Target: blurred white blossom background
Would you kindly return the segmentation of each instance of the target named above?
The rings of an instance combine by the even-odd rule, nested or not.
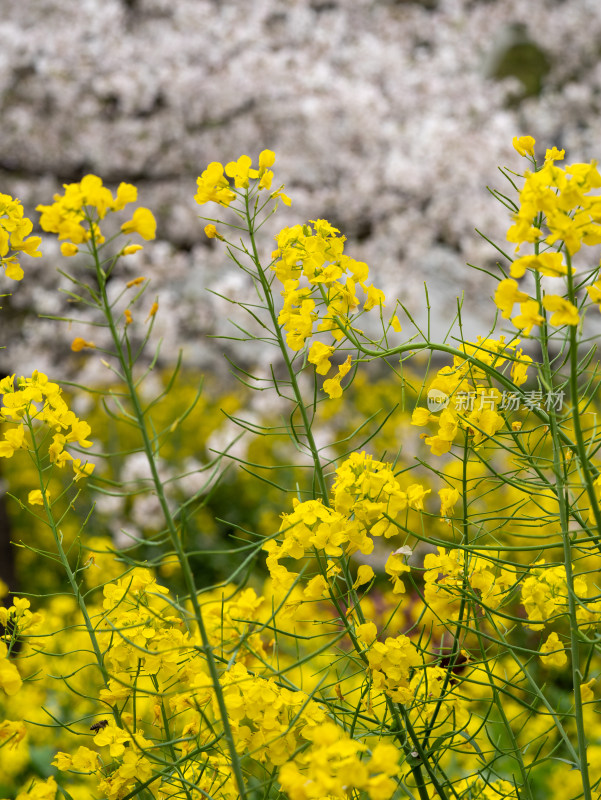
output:
[[[347,252],[370,265],[374,282],[424,322],[424,281],[428,282],[435,334],[442,336],[456,309],[456,297],[465,291],[464,318],[466,335],[485,334],[494,314],[491,279],[466,267],[466,262],[495,270],[496,252],[474,232],[476,228],[503,243],[508,219],[485,187],[506,188],[496,165],[522,170],[524,163],[510,145],[513,135],[534,134],[542,155],[549,146],[565,147],[568,160],[589,160],[601,153],[601,4],[594,0],[422,0],[42,0],[4,3],[0,20],[1,191],[17,195],[35,220],[35,204],[48,202],[60,186],[93,171],[111,186],[125,180],[140,186],[140,202],[152,208],[159,222],[158,240],[127,261],[112,290],[117,294],[124,281],[141,274],[153,278],[147,305],[158,295],[157,333],[163,338],[163,357],[170,360],[183,347],[187,364],[217,371],[225,348],[249,363],[262,358],[255,344],[218,344],[206,334],[227,333],[228,303],[206,293],[207,287],[229,298],[246,298],[251,287],[229,266],[221,244],[205,240],[194,195],[196,178],[210,160],[226,161],[267,148],[276,151],[275,183],[284,182],[293,207],[280,208],[264,242],[267,255],[275,228],[325,216],[348,236]],[[5,319],[4,369],[77,370],[81,382],[105,378],[99,358],[71,355],[68,345],[76,334],[100,343],[98,329],[33,318],[33,314],[70,314],[86,321],[88,311],[70,308],[55,288],[67,286],[56,270],[61,264],[57,243],[44,237],[44,259],[27,260],[24,282],[1,287],[13,293]]]

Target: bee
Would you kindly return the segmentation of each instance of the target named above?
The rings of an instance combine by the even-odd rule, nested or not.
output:
[[[99,721],[90,726],[90,730],[95,731],[93,732],[98,732],[108,726],[108,721],[106,720],[99,720]]]

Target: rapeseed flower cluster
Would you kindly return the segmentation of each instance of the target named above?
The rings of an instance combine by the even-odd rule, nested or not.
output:
[[[306,224],[282,229],[276,238],[277,249],[273,251],[271,268],[282,285],[283,306],[277,319],[286,333],[286,342],[293,351],[300,351],[316,333],[329,333],[335,342],[328,344],[316,339],[311,345],[307,359],[314,365],[318,375],[327,375],[332,368],[331,360],[336,350],[336,345],[345,337],[345,327],[351,325],[352,316],[362,307],[363,312],[385,305],[384,293],[368,282],[369,266],[352,258],[344,253],[345,237],[326,220],[318,219]],[[324,381],[323,388],[330,398],[342,396],[341,380],[351,369],[351,358],[347,358],[339,367],[336,375]],[[357,295],[358,286],[365,296],[362,302]]]
[[[300,573],[289,571],[280,561],[287,557],[297,561],[316,554],[325,558],[328,565],[328,576],[332,581],[340,571],[333,560],[359,552],[368,556],[374,549],[374,537],[390,538],[399,532],[395,521],[403,511],[424,509],[423,502],[430,490],[416,483],[402,489],[390,465],[376,460],[366,452],[352,454],[338,467],[332,489],[333,507],[326,506],[321,500],[299,501],[294,499],[294,511],[283,515],[279,531],[281,542],[271,539],[262,546],[268,553],[266,564],[283,598],[299,578]],[[305,598],[315,600],[329,595],[329,581],[322,575],[317,575],[308,582],[304,590]],[[405,565],[396,563],[394,553],[387,562],[386,570],[393,580],[396,592],[405,591],[399,574],[409,569]],[[358,578],[359,586],[371,579],[371,573]]]
[[[509,781],[503,780],[488,782],[479,777],[466,779],[460,782],[456,788],[457,792],[463,792],[463,796],[472,800],[519,800],[518,790]]]
[[[106,796],[107,800],[119,800],[132,790],[136,783],[148,780],[152,775],[153,771],[151,763],[142,753],[151,747],[151,742],[145,739],[141,732],[130,734],[110,724],[96,734],[93,741],[99,748],[108,747],[108,752],[102,759],[98,752],[81,745],[73,755],[59,751],[52,763],[62,772],[72,772],[78,774],[96,776],[98,789]],[[114,759],[120,759],[120,765],[109,774],[105,764]]]
[[[384,642],[376,641],[372,644],[367,653],[368,662],[371,669],[373,688],[377,691],[382,691],[395,702],[404,703],[409,703],[415,695],[410,688],[410,679],[413,668],[421,666],[423,661],[412,641],[405,634],[394,637],[387,637]]]
[[[280,766],[293,757],[299,747],[311,739],[315,729],[325,723],[326,710],[302,691],[294,691],[278,685],[274,679],[252,676],[240,662],[223,674],[222,683],[225,700],[233,727],[236,742],[240,751],[250,753],[259,763],[266,764],[271,768]]]
[[[12,646],[21,636],[25,635],[29,636],[39,630],[43,622],[44,617],[41,612],[34,613],[30,611],[30,602],[27,598],[21,597],[13,597],[11,605],[0,606],[0,625],[5,631],[4,636],[5,640]]]
[[[207,633],[212,646],[225,658],[233,658],[249,667],[258,668],[261,659],[266,657],[263,638],[260,633],[254,630],[261,617],[266,599],[252,588],[240,590],[235,586],[225,587],[212,601],[205,597],[203,604]],[[241,648],[241,642],[246,645]]]
[[[532,172],[526,171],[524,178],[524,185],[519,194],[519,210],[513,215],[513,223],[507,234],[508,241],[515,243],[518,252],[524,243],[545,243],[550,246],[562,241],[570,255],[575,254],[583,244],[589,245],[601,243],[601,210],[600,197],[588,194],[601,186],[601,176],[598,172],[596,162],[572,164],[563,169],[555,164],[564,159],[565,151],[547,150],[544,166]],[[556,262],[561,274],[565,274],[566,269],[557,258]]]
[[[41,238],[29,235],[33,227],[31,220],[24,216],[23,206],[20,202],[9,195],[0,193],[0,263],[4,268],[6,277],[18,281],[25,275],[18,261],[20,253],[39,258],[42,254],[39,249]]]
[[[275,162],[275,152],[266,149],[260,152],[258,169],[252,167],[252,159],[247,155],[242,155],[235,161],[228,162],[225,166],[218,162],[211,162],[197,180],[197,192],[193,199],[200,205],[212,202],[228,208],[237,196],[236,189],[248,189],[251,181],[258,181],[257,186],[259,191],[270,190],[274,174],[270,168]],[[285,204],[290,205],[290,199],[283,193],[282,188],[270,194],[271,197],[281,197]],[[215,226],[207,226],[209,230],[204,230],[209,238],[218,238]],[[235,189],[231,188],[229,178],[233,179]]]
[[[45,781],[33,781],[31,786],[28,790],[21,792],[16,796],[16,800],[55,800],[56,795],[58,788],[56,779],[52,776]]]
[[[105,661],[117,685],[117,695],[127,696],[134,690],[130,685],[140,678],[152,675],[157,686],[168,683],[177,671],[181,654],[194,647],[189,634],[183,629],[181,617],[173,612],[165,597],[169,591],[156,581],[156,577],[147,569],[137,568],[117,581],[104,586],[103,619],[99,627],[99,642],[107,646]],[[114,691],[103,689],[100,697],[111,704],[117,700]]]
[[[298,756],[295,761],[284,764],[279,773],[279,778],[282,788],[292,800],[322,800],[328,798],[344,800],[354,791],[365,791],[371,800],[386,800],[392,796],[396,787],[395,777],[399,774],[398,751],[394,745],[383,742],[374,745],[369,758],[361,759],[361,754],[368,750],[367,746],[349,738],[340,727],[330,721],[310,731],[311,746]]]
[[[435,455],[447,454],[460,433],[467,432],[472,445],[476,447],[495,435],[506,423],[500,408],[503,398],[502,392],[491,384],[490,380],[484,381],[485,376],[481,368],[473,365],[473,358],[499,372],[504,365],[510,364],[509,375],[513,385],[517,388],[527,381],[528,368],[533,359],[518,348],[519,340],[507,344],[502,335],[498,340],[479,337],[475,343],[463,342],[461,348],[468,358],[453,356],[453,366],[442,367],[428,386],[428,398],[440,399],[440,412],[432,411],[430,402],[428,408],[418,407],[413,411],[412,424],[419,427],[435,422],[439,426],[434,436],[424,435],[425,441]]]
[[[87,437],[92,433],[88,423],[79,419],[69,408],[57,383],[51,382],[44,373],[35,371],[30,378],[20,377],[15,388],[15,376],[9,376],[0,381],[0,395],[2,399],[0,418],[9,426],[0,442],[0,457],[11,458],[18,449],[26,449],[32,445],[28,443],[27,432],[33,433],[34,423],[41,423],[49,429],[53,438],[48,447],[48,455],[51,463],[62,469],[69,462],[73,469],[76,481],[91,474],[95,465],[74,457],[66,450],[67,445],[74,444],[84,448],[92,447],[92,443]],[[39,502],[41,498],[30,498],[30,502]]]
[[[469,593],[472,599],[489,609],[497,609],[506,597],[507,593],[516,583],[515,569],[506,566],[500,567],[480,553],[473,551],[468,554],[463,550],[457,549],[448,550],[439,546],[436,553],[427,553],[424,559],[424,599],[429,611],[437,620],[446,623],[459,619],[462,600]]]
[[[565,565],[551,566],[540,560],[530,567],[529,575],[523,581],[521,587],[522,604],[527,614],[528,626],[534,630],[542,630],[545,624],[553,623],[563,616],[567,615],[569,610],[569,591]],[[594,597],[594,591],[584,575],[575,575],[573,581],[573,590],[577,598],[576,617],[579,624],[585,628],[599,624],[601,620],[601,600],[587,598]]]
[[[561,168],[555,163],[564,159],[565,152],[553,148],[547,151],[543,165],[524,174],[524,184],[520,192],[518,209],[513,215],[513,223],[507,233],[507,240],[516,244],[516,254],[524,244],[534,245],[535,254],[517,257],[510,265],[510,277],[499,282],[494,299],[504,318],[511,319],[513,325],[525,335],[530,335],[533,327],[542,325],[546,318],[542,310],[548,312],[548,323],[555,327],[579,325],[581,317],[572,291],[566,296],[545,291],[541,300],[520,289],[517,281],[528,271],[544,276],[558,278],[572,277],[575,272],[570,259],[585,245],[592,246],[601,244],[601,201],[598,194],[591,194],[601,187],[601,176],[594,161],[588,164],[577,163]],[[513,143],[520,154],[531,157],[534,164],[534,140],[530,137],[523,137]],[[596,303],[597,291],[594,283],[586,288],[591,300]],[[515,304],[519,304],[519,313],[512,317]],[[533,140],[526,145],[518,143],[526,139]]]
[[[144,737],[141,731],[130,733],[110,724],[105,728],[98,732],[94,738],[94,743],[101,748],[109,748],[104,751],[102,761],[113,759],[113,765],[119,765],[108,774],[103,774],[105,770],[97,772],[98,790],[109,800],[118,800],[133,790],[135,786],[148,780],[153,774],[152,764],[144,754],[151,749],[152,743]],[[63,766],[75,771],[80,766],[87,767],[89,771],[99,766],[99,759],[94,760],[93,751],[84,752],[79,757],[75,756],[73,764],[68,766],[64,761]]]
[[[21,687],[22,681],[16,666],[8,657],[8,650],[7,646],[4,642],[0,641],[0,687],[9,695],[13,695],[17,693]],[[7,736],[8,732],[4,735]]]
[[[175,796],[193,780],[212,796],[225,800],[238,796],[227,757],[222,753],[216,733],[220,711],[201,652],[193,636],[166,640],[160,633],[182,625],[181,615],[167,613],[173,607],[166,588],[157,583],[150,571],[137,568],[103,587],[104,602],[98,625],[99,642],[105,653],[105,664],[112,676],[107,689],[100,689],[99,698],[109,717],[119,708],[118,721],[103,721],[96,730],[93,749],[82,745],[70,752],[58,751],[53,763],[63,773],[91,776],[107,800],[118,800],[155,775],[153,766],[169,728],[171,736],[178,735],[178,748],[185,757],[203,751],[202,763],[196,758],[189,758],[180,769],[153,785],[153,795],[161,800]],[[273,678],[248,671],[241,660],[221,672],[220,683],[236,745],[267,770],[277,769],[282,788],[302,779],[303,786],[309,786],[325,751],[314,746],[331,738],[359,755],[368,749],[365,744],[349,738],[340,727],[327,720],[326,708],[304,692],[287,688]],[[370,759],[361,758],[353,779],[355,787],[367,790],[370,797],[390,797],[397,783],[392,779],[399,774],[398,751],[394,745],[380,743],[373,748]],[[403,668],[403,681],[398,676],[398,659],[394,655],[380,660],[378,673],[399,690],[407,681],[407,664]],[[246,592],[238,598],[238,614],[246,607],[253,612],[260,601]],[[330,770],[342,780],[343,774],[340,746]],[[416,652],[412,644],[406,655],[407,663],[415,663]],[[317,783],[308,796],[316,796],[324,787]],[[254,646],[246,639],[238,644],[252,652]],[[336,755],[333,747],[327,762]]]
[[[411,484],[403,490],[393,471],[391,464],[378,461],[364,451],[351,454],[336,471],[336,476],[333,486],[334,506],[341,514],[352,514],[359,521],[370,536],[389,538],[399,532],[394,522],[400,512],[408,508],[420,511],[424,508],[423,502],[430,490],[417,483]]]
[[[40,225],[44,231],[57,234],[59,241],[63,242],[61,249],[64,256],[74,256],[78,251],[78,244],[92,242],[96,246],[102,245],[106,240],[99,224],[108,213],[121,211],[127,205],[137,201],[137,188],[131,184],[122,182],[119,186],[115,197],[97,175],[88,174],[78,183],[64,184],[64,194],[54,194],[54,203],[47,205],[39,204],[36,209],[41,212]],[[121,225],[121,231],[125,234],[137,233],[145,240],[155,239],[156,229],[156,222],[151,210],[140,206],[134,212],[131,219]]]
[[[413,727],[420,730],[436,728],[436,737],[445,735],[450,743],[452,739],[455,746],[460,745],[462,736],[458,732],[469,728],[470,716],[464,692],[470,687],[456,686],[458,680],[450,679],[447,670],[439,666],[428,666],[415,672],[409,686],[409,695],[411,699],[409,715]]]

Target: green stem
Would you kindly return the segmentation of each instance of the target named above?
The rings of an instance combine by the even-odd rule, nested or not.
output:
[[[601,513],[591,474],[590,463],[587,453],[581,423],[578,395],[579,391],[578,382],[578,353],[577,326],[571,324],[569,328],[570,346],[569,352],[570,372],[570,391],[572,406],[572,417],[579,459],[587,492],[594,514],[597,531],[601,534]],[[568,288],[568,299],[574,304],[575,296],[570,254],[566,249],[567,280]]]
[[[587,758],[587,739],[584,725],[581,689],[580,646],[578,631],[577,605],[574,587],[574,577],[572,565],[572,551],[568,521],[569,515],[567,507],[568,501],[564,477],[564,468],[558,434],[558,424],[553,408],[550,414],[550,427],[553,444],[553,465],[557,488],[568,594],[568,605],[570,624],[570,640],[572,681],[574,696],[574,708],[578,745],[579,765],[582,778],[584,800],[592,800]],[[589,498],[593,501],[593,509],[599,531],[599,510],[588,470],[588,460],[581,429],[578,407],[578,345],[576,335],[576,326],[571,325],[569,330],[570,342],[569,362],[570,368],[570,393],[578,455],[582,468]],[[568,294],[570,301],[574,300],[570,253],[566,249],[566,260],[568,275]],[[547,347],[543,346],[544,367],[547,372],[548,380],[552,379]],[[541,334],[546,330],[546,326],[541,326]]]
[[[273,327],[277,342],[284,361],[297,406],[301,415],[305,435],[313,463],[321,497],[324,505],[329,505],[328,492],[318,449],[316,445],[307,411],[298,382],[297,376],[288,353],[288,348],[279,323],[270,286],[259,256],[255,236],[254,218],[250,211],[249,196],[246,192],[245,201],[246,220],[252,249],[252,258],[255,265]]]
[[[97,639],[95,629],[88,612],[86,604],[78,583],[62,544],[62,535],[57,527],[49,500],[46,494],[46,487],[43,479],[42,462],[31,419],[27,416],[27,422],[33,445],[32,459],[38,472],[46,519],[53,536],[59,558],[83,619],[105,687],[109,689],[109,674],[104,663],[104,658]],[[116,722],[120,724],[121,715],[116,703],[112,708]]]
[[[205,627],[194,578],[187,555],[166,498],[163,485],[158,472],[155,456],[144,413],[140,404],[129,357],[126,354],[113,317],[106,291],[106,278],[101,266],[97,248],[94,243],[93,250],[97,278],[101,299],[101,307],[109,327],[119,362],[128,390],[133,409],[133,415],[140,433],[144,450],[149,466],[155,491],[165,520],[171,545],[181,566],[185,585],[190,599],[202,642],[200,649],[205,655],[209,672],[232,762],[232,768],[240,796],[244,800],[247,796],[239,757],[237,753],[216,663]]]
[[[467,492],[467,469],[469,458],[468,435],[466,430],[464,441],[464,448],[462,468],[462,501],[463,509],[462,516],[463,538],[462,544],[465,549],[463,553],[464,564],[463,575],[463,586],[454,637],[447,670],[434,710],[425,732],[423,743],[424,751],[427,747],[428,740],[441,710],[457,659],[461,650],[459,638],[462,630],[462,623],[465,612],[467,594],[466,591],[469,586],[468,572],[469,550],[469,534]]]

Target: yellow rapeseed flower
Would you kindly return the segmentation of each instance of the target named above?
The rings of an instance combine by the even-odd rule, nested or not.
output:
[[[159,303],[155,301],[152,305],[150,309],[147,317],[145,321],[147,321],[151,319],[151,318],[155,316],[159,308]]]
[[[131,219],[121,225],[122,232],[126,234],[137,233],[145,240],[151,240],[155,238],[156,232],[156,221],[152,213],[148,208],[140,207],[135,210]]]
[[[514,304],[523,302],[529,299],[528,294],[519,290],[517,281],[510,279],[500,280],[494,296],[494,301],[496,305],[502,312],[502,316],[507,319],[510,319]]]
[[[337,375],[330,379],[324,381],[323,389],[328,395],[330,399],[338,398],[342,396],[341,379],[351,370],[351,356],[349,355],[345,361],[339,367]]]
[[[520,313],[512,318],[512,323],[526,335],[529,335],[533,327],[540,325],[544,322],[544,317],[539,313],[540,309],[539,304],[536,300],[528,300],[520,304]]]
[[[512,143],[517,152],[522,156],[534,156],[534,151],[535,139],[531,136],[522,136],[520,137],[513,137]]]
[[[560,668],[566,665],[568,660],[565,649],[556,632],[551,632],[547,639],[540,647],[540,657],[542,662],[547,666],[555,668]]]
[[[7,194],[0,193],[0,265],[4,267],[6,277],[18,281],[22,279],[24,273],[18,261],[18,254],[23,253],[30,256],[39,257],[43,254],[38,250],[42,238],[29,235],[33,227],[31,220],[24,216],[22,204],[16,199]]]
[[[71,350],[74,352],[79,352],[85,348],[89,348],[91,349],[97,346],[92,342],[87,341],[81,337],[76,337],[71,344]]]
[[[549,322],[554,326],[569,325],[577,325],[580,321],[580,317],[576,306],[564,298],[558,295],[545,295],[542,302],[545,310],[552,312]]]
[[[123,255],[130,255],[135,253],[143,249],[143,246],[139,244],[132,244],[125,247],[122,252]]]
[[[44,495],[47,501],[50,499],[49,492],[46,490],[43,495],[42,490],[36,489],[30,491],[28,495],[28,503],[31,505],[37,505],[44,506]]]
[[[448,487],[444,487],[438,491],[441,502],[440,515],[444,517],[447,517],[453,514],[455,504],[459,499],[459,493],[457,489]]]
[[[62,242],[60,249],[62,255],[66,257],[70,257],[75,255],[79,252],[79,248],[74,244],[70,242]]]

